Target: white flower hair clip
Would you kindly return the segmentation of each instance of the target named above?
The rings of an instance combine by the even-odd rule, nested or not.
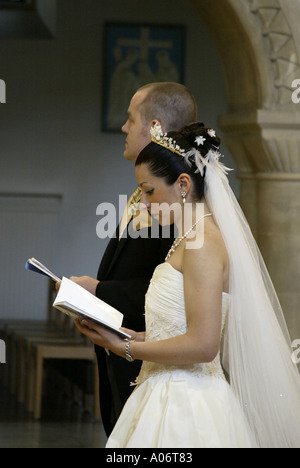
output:
[[[207,130],[209,131],[207,132],[209,136],[213,138],[216,137],[216,133],[213,129],[209,129],[211,130]]]
[[[204,145],[204,143],[206,140],[207,139],[202,136],[197,136],[195,140],[195,144],[196,142],[197,146]]]
[[[175,140],[167,136],[167,133],[164,134],[160,125],[156,123],[150,130],[151,137],[151,141],[175,153],[184,158],[188,166],[191,167],[193,163],[197,167],[195,173],[200,173],[203,178],[205,168],[218,172],[220,176],[227,174],[227,171],[231,171],[233,169],[228,168],[219,161],[220,157],[222,156],[218,148],[213,146],[204,157],[203,157],[198,149],[194,148],[187,152],[180,147]],[[202,146],[207,139],[202,136],[196,136],[195,142],[198,147]],[[211,129],[207,132],[210,137],[215,137],[217,133]]]

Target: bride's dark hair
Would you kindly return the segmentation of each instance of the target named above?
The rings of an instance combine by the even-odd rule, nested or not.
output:
[[[146,164],[154,176],[164,178],[168,185],[173,185],[182,173],[186,173],[190,175],[194,185],[195,196],[200,199],[204,196],[204,183],[205,169],[202,177],[200,172],[196,173],[197,168],[193,159],[189,157],[190,165],[186,162],[185,158],[154,142],[151,142],[142,150],[137,159],[136,166]],[[173,139],[186,153],[196,148],[204,158],[211,149],[215,150],[219,148],[221,141],[214,133],[201,122],[195,122],[177,131],[168,132],[167,136]],[[196,145],[196,137],[202,137],[203,144]]]

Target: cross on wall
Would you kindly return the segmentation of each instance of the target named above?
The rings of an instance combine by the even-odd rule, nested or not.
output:
[[[123,47],[138,47],[140,50],[140,56],[141,60],[149,61],[148,60],[149,49],[154,48],[160,49],[165,48],[172,49],[172,42],[170,41],[150,40],[150,28],[146,27],[141,27],[141,33],[140,38],[131,39],[129,38],[122,38],[118,39],[117,45]]]

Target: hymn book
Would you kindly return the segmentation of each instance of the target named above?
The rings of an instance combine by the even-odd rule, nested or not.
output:
[[[54,274],[46,267],[40,262],[34,258],[31,258],[27,260],[25,267],[28,270],[36,272],[43,275],[47,276],[56,282],[60,282],[62,280]]]
[[[64,276],[61,280],[46,267],[35,259],[29,259],[26,263],[26,269],[45,275],[57,282],[61,282],[57,296],[53,304],[53,307],[69,316],[82,320],[87,319],[114,332],[124,339],[131,339],[130,335],[120,330],[123,320],[123,314],[82,287]]]
[[[67,278],[63,277],[59,291],[53,306],[57,309],[74,318],[78,318],[81,320],[86,319],[105,327],[125,338],[129,338],[131,336],[119,330],[122,325],[123,319],[123,315],[117,310],[97,297],[90,293],[85,289]]]

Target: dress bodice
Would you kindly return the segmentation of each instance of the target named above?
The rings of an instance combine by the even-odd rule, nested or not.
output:
[[[185,308],[183,277],[182,273],[172,267],[171,263],[165,262],[157,267],[152,277],[146,297],[145,307],[146,325],[146,341],[154,341],[163,340],[187,333],[187,322]],[[140,384],[151,376],[161,374],[179,374],[183,371],[201,375],[211,375],[224,378],[224,374],[221,366],[219,353],[213,361],[209,363],[199,363],[190,365],[172,366],[148,362],[144,362],[139,376],[136,383]],[[229,304],[229,295],[223,292],[222,309],[222,334],[225,326]]]
[[[247,422],[246,416],[237,399],[234,391],[225,378],[220,362],[220,354],[212,362],[178,366],[170,366],[148,362],[144,362],[139,376],[136,381],[137,387],[126,403],[119,419],[107,443],[107,448],[169,448],[249,448],[257,446]],[[184,296],[184,286],[183,275],[168,263],[163,263],[156,268],[147,292],[145,309],[147,327],[146,340],[152,342],[177,336],[187,332],[187,323]],[[222,310],[224,329],[231,296],[223,293]]]

